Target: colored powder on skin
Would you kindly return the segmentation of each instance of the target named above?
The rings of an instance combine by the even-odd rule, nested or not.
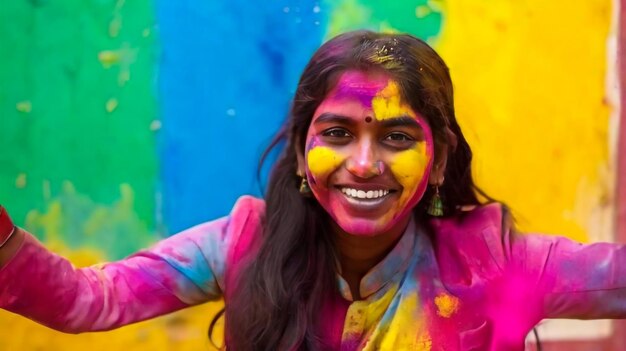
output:
[[[390,81],[385,88],[376,94],[371,103],[375,118],[380,121],[387,119],[408,115],[415,117],[415,115],[408,105],[404,104],[401,100],[400,90],[398,85],[394,81]]]
[[[447,318],[451,317],[457,310],[459,306],[459,302],[458,298],[443,293],[435,297],[434,301],[437,308],[437,314],[442,317]]]
[[[309,170],[314,177],[320,177],[328,174],[334,170],[345,160],[345,156],[340,155],[330,148],[322,146],[317,146],[310,150],[307,155],[307,162]]]
[[[429,161],[429,157],[426,151],[426,142],[419,142],[415,148],[404,151],[398,154],[390,163],[390,168],[394,176],[403,187],[405,189],[399,203],[403,203],[408,199],[404,198],[411,195],[413,191],[421,181]]]
[[[371,108],[371,104],[373,99],[377,93],[377,88],[373,86],[368,84],[364,84],[353,80],[349,78],[344,78],[337,87],[335,92],[333,96],[336,99],[357,99],[364,107]]]

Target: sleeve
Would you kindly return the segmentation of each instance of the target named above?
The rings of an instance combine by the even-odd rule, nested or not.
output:
[[[617,244],[605,243],[582,244],[563,237],[532,234],[518,234],[505,229],[505,244],[509,249],[509,259],[514,272],[522,272],[523,276],[530,277],[529,292],[542,295],[543,318],[603,319],[626,318],[626,246]]]
[[[168,313],[192,305],[220,298],[224,289],[224,277],[228,252],[243,230],[251,230],[242,225],[259,200],[253,201],[249,199],[239,200],[230,216],[200,225],[161,241],[151,248],[137,253],[121,261],[77,269],[65,259],[48,251],[29,233],[15,256],[0,271],[0,307],[60,331],[72,333],[107,330]]]

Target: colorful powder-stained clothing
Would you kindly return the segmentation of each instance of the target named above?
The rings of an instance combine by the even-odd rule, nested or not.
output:
[[[320,320],[329,350],[524,350],[524,337],[542,318],[626,318],[626,247],[605,243],[582,245],[564,238],[535,235],[518,235],[507,230],[503,223],[501,205],[493,204],[474,209],[461,218],[432,220],[427,229],[412,221],[392,251],[362,279],[360,286],[361,301],[353,301],[348,284],[337,274],[338,290],[320,311]],[[153,247],[118,262],[77,269],[64,259],[50,253],[29,234],[15,256],[0,271],[0,307],[20,314],[53,328],[67,332],[106,330],[167,313],[192,305],[230,295],[229,287],[244,256],[254,249],[261,232],[264,218],[264,202],[251,197],[242,197],[229,216],[197,226],[160,242]]]

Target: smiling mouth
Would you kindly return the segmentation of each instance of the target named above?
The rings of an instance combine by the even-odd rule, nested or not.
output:
[[[341,192],[346,203],[355,210],[360,212],[363,211],[369,212],[374,211],[378,211],[397,190],[384,188],[374,189],[359,189],[341,186],[336,189]]]
[[[386,196],[394,190],[386,189],[363,190],[345,187],[341,187],[340,190],[346,197],[359,200],[376,200],[382,198]]]

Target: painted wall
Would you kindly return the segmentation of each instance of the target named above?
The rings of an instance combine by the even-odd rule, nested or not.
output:
[[[428,40],[448,62],[455,83],[458,118],[475,152],[475,171],[480,185],[491,195],[510,204],[523,230],[563,234],[582,241],[611,239],[613,212],[618,98],[612,82],[614,54],[606,48],[613,35],[615,9],[610,0],[561,2],[533,0],[524,2],[510,0],[491,3],[474,0],[387,1],[329,0],[319,2],[283,0],[261,5],[248,1],[14,0],[0,5],[0,199],[19,223],[42,239],[49,247],[82,265],[124,256],[163,237],[200,222],[225,215],[241,193],[261,194],[256,174],[257,160],[284,118],[300,72],[309,56],[322,41],[342,31],[360,28],[409,32]],[[62,335],[6,313],[0,313],[0,349],[90,350],[196,350],[209,348],[205,330],[218,305],[211,304],[104,334]]]

